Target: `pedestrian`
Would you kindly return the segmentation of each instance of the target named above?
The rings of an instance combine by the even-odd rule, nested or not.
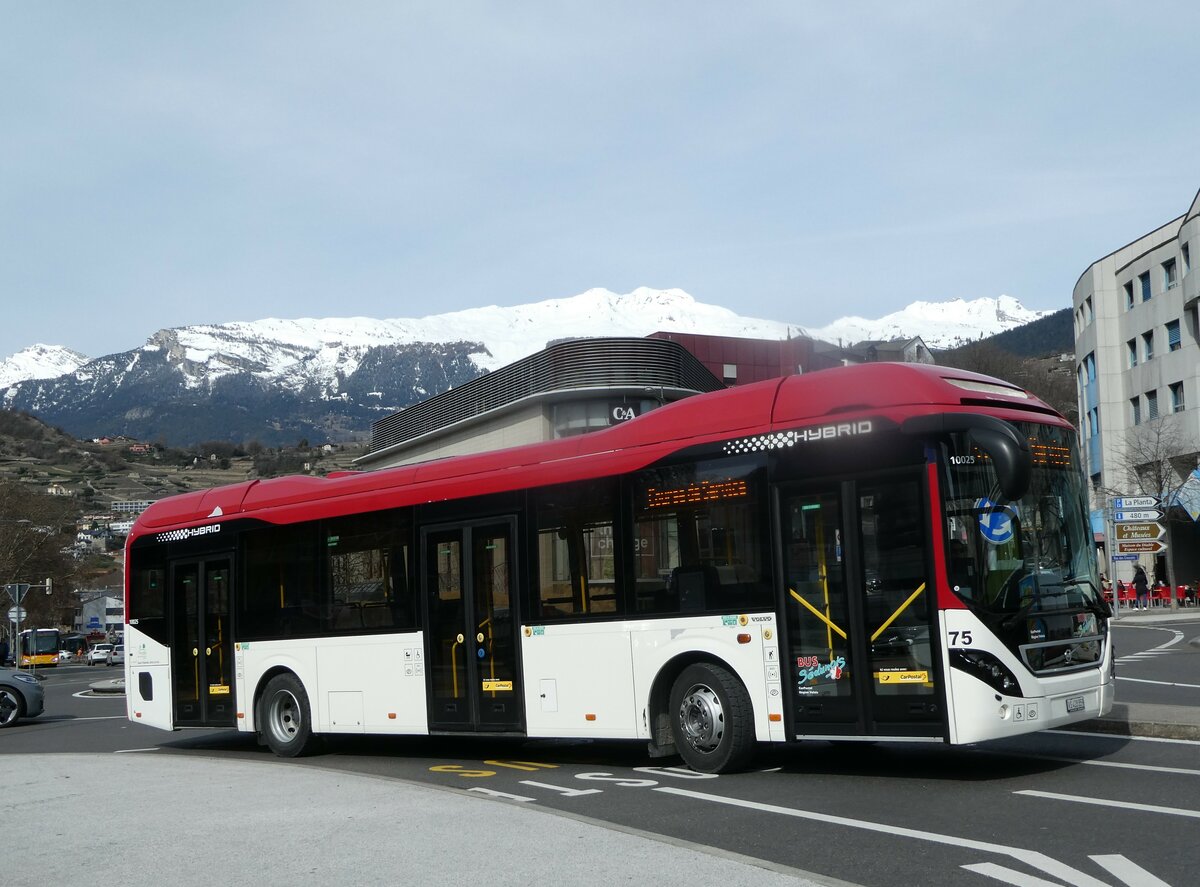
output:
[[[1148,608],[1149,600],[1149,583],[1147,575],[1143,567],[1139,564],[1135,566],[1133,581],[1137,601],[1136,606],[1144,610]]]
[[[9,644],[7,638],[3,637],[0,637],[0,668],[7,664],[9,656]]]

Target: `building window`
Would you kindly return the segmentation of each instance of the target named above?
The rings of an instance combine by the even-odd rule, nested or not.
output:
[[[1135,337],[1127,342],[1128,362],[1128,366],[1131,368],[1136,367],[1138,363],[1137,342]]]
[[[1153,359],[1154,349],[1154,339],[1153,330],[1142,335],[1143,345],[1143,356],[1145,363]]]
[[[1168,348],[1171,353],[1181,349],[1181,343],[1180,324],[1178,320],[1174,320],[1166,323],[1166,328],[1168,339]]]
[[[1089,420],[1090,436],[1097,436],[1099,433],[1099,421],[1098,416],[1099,408],[1095,406],[1089,413]]]
[[[1126,310],[1131,310],[1134,306],[1134,297],[1133,282],[1131,281],[1124,284],[1125,300],[1125,306]]]
[[[1150,274],[1148,271],[1141,274],[1138,278],[1140,286],[1141,300],[1143,302],[1149,301],[1151,297]]]
[[[1090,353],[1085,359],[1085,363],[1087,375],[1087,379],[1089,383],[1095,382],[1096,376],[1096,367],[1094,353]]]
[[[1164,291],[1174,288],[1178,284],[1176,262],[1173,257],[1162,264]]]
[[[1085,324],[1090,324],[1093,319],[1093,312],[1092,299],[1090,296],[1085,299],[1084,306],[1084,320]]]
[[[1183,274],[1186,276],[1190,271],[1190,252],[1189,243],[1183,243],[1181,248],[1183,265]]]
[[[1135,397],[1130,399],[1131,413],[1131,420],[1133,425],[1141,425],[1141,412],[1140,397]]]
[[[735,364],[723,364],[723,381],[727,384],[731,384],[736,382],[738,376],[737,365]]]
[[[1159,417],[1158,409],[1157,391],[1146,392],[1146,417],[1148,422]]]
[[[1181,381],[1170,385],[1169,388],[1171,400],[1171,409],[1173,413],[1177,413],[1182,412],[1185,408],[1185,400],[1183,384]]]

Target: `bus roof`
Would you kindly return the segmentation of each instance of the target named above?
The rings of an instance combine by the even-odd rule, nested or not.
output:
[[[662,407],[610,429],[568,438],[366,472],[342,472],[329,477],[295,476],[251,481],[178,495],[158,501],[143,512],[131,532],[130,541],[147,533],[241,516],[283,522],[438,501],[617,474],[640,469],[676,451],[695,444],[798,427],[824,421],[849,421],[857,417],[878,416],[900,421],[914,415],[937,412],[982,411],[1012,419],[1028,419],[1071,427],[1057,412],[1023,389],[990,377],[945,367],[903,363],[871,363],[784,377],[694,396]]]

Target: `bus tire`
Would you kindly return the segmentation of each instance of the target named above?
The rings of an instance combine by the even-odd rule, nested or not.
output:
[[[755,743],[751,703],[748,693],[738,678],[721,666],[706,661],[687,666],[674,681],[670,696],[670,706],[674,744],[686,764],[694,770],[704,773],[732,772],[745,767],[753,754]]]
[[[268,683],[260,700],[257,725],[268,746],[276,755],[284,757],[299,757],[313,754],[319,748],[319,738],[312,728],[311,707],[302,683],[292,673],[275,675]]]
[[[24,712],[24,701],[20,694],[6,687],[0,687],[0,728],[10,727],[22,718]]]

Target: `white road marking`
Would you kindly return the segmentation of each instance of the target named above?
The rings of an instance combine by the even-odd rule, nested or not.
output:
[[[1061,887],[1057,881],[1049,881],[1039,877],[1016,871],[1010,868],[993,863],[983,863],[962,866],[963,869],[1018,887]]]
[[[1119,680],[1157,685],[1197,689],[1200,689],[1200,684],[1195,684],[1161,681],[1132,678],[1118,675],[1116,680]]]
[[[745,809],[870,831],[895,837],[908,838],[1006,856],[1053,876],[1075,887],[1111,887],[1103,882],[1039,852],[994,843],[918,830],[906,827],[849,818],[816,811],[803,810],[709,794],[671,786],[661,786],[653,791]]]
[[[534,787],[547,789],[555,792],[565,797],[576,797],[600,793],[604,791],[600,789],[577,789],[529,780],[520,780],[521,784]]]
[[[1168,884],[1121,855],[1094,855],[1089,858],[1131,887],[1169,887]]]
[[[1177,775],[1200,776],[1200,769],[1193,769],[1102,760],[1084,759],[1074,757],[1029,753],[1003,752],[989,752],[989,754],[997,754],[1012,758],[1046,760],[1065,763],[1164,773]]]
[[[159,751],[160,747],[147,747],[149,748],[127,749],[117,750],[113,752],[114,754],[133,753],[150,752]]]
[[[1148,805],[1125,801],[1111,800],[1031,790],[1019,790],[1013,794],[1057,800],[1061,800],[1089,805],[1118,808],[1123,810],[1159,813],[1200,819],[1200,811],[1154,805]]]
[[[1132,741],[1192,745],[1200,745],[1200,740],[1183,739],[1159,737],[1127,736],[1109,733],[1075,730],[1048,729],[1041,732],[1049,734],[1079,738],[1084,737],[1095,739],[1102,739],[1111,741],[1115,739],[1124,742]]]
[[[535,802],[535,798],[517,795],[496,790],[480,787],[472,787],[466,791],[482,794],[491,797],[504,799],[521,802]]]

